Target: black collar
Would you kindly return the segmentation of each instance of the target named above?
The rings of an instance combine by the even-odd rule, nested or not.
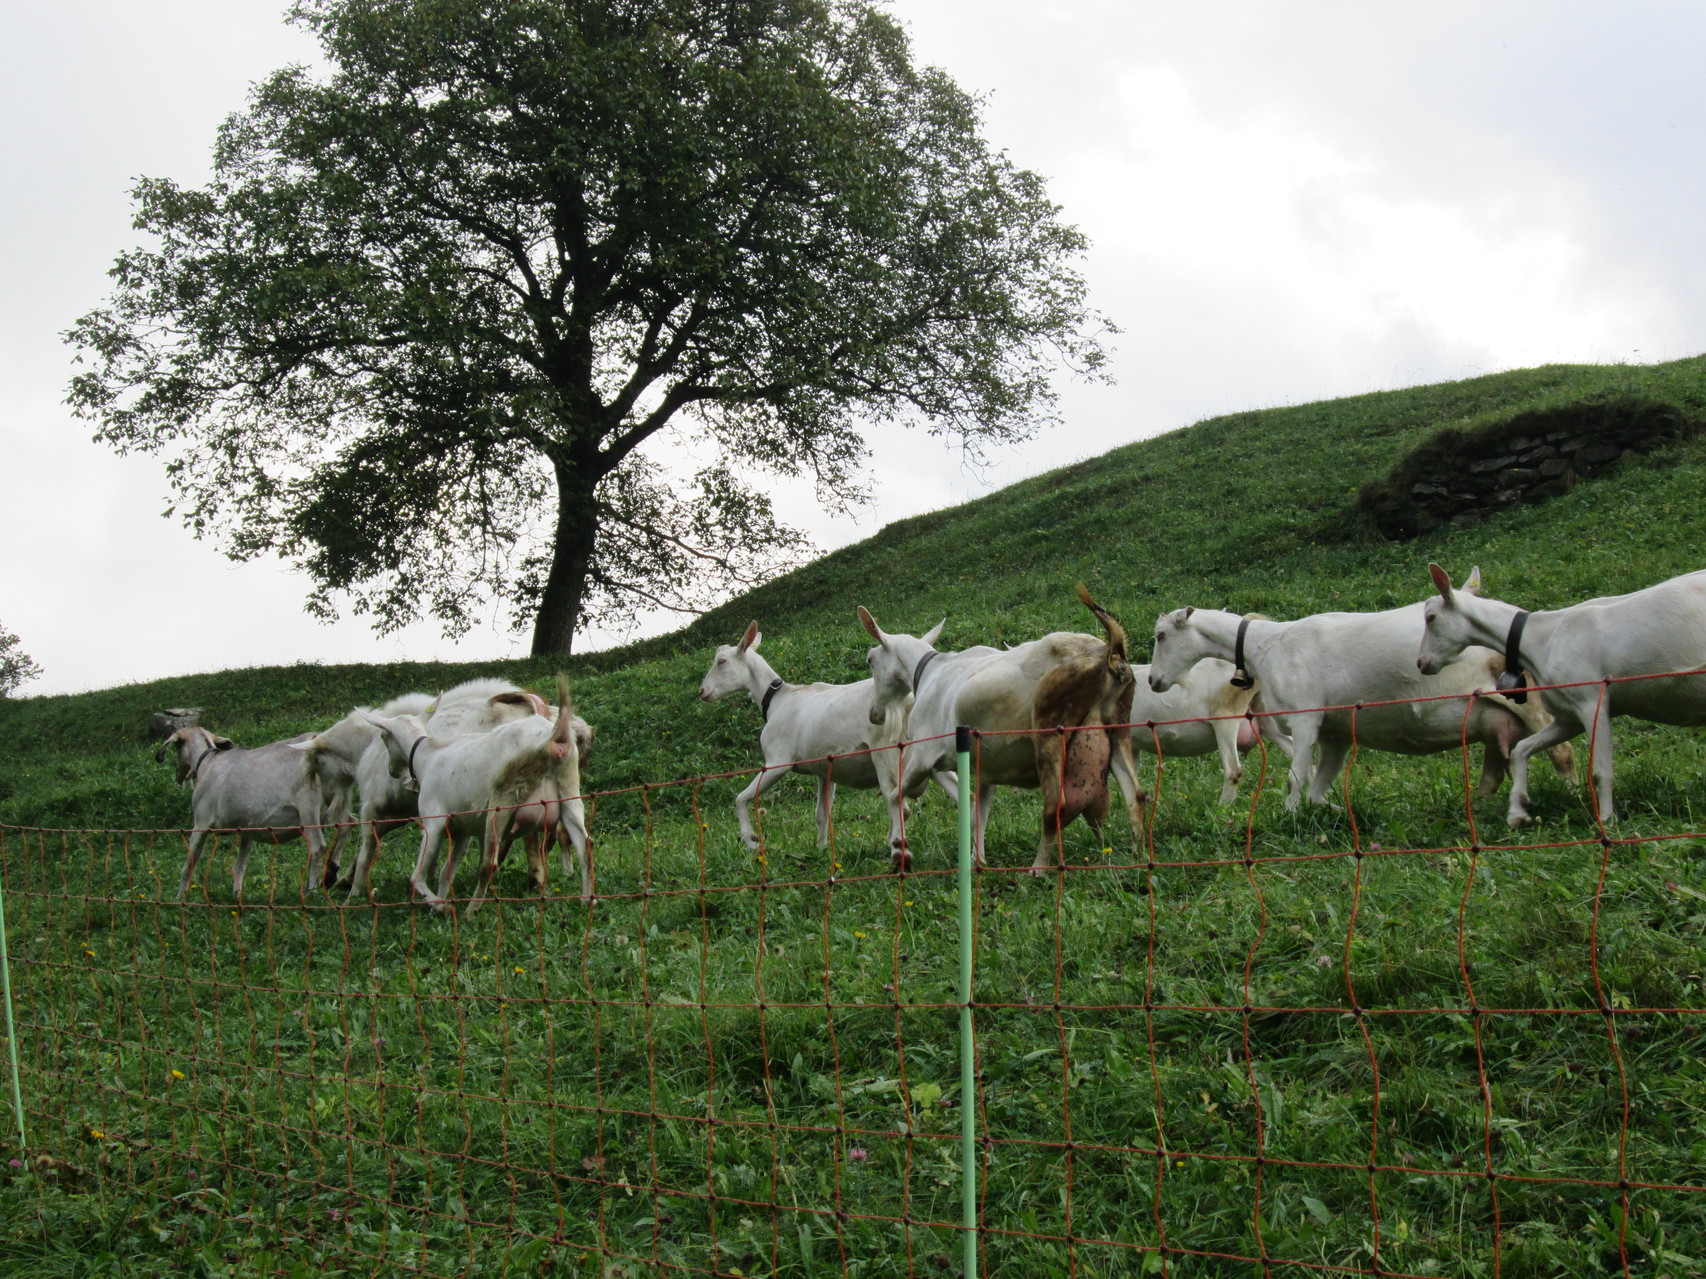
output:
[[[410,748],[408,759],[408,768],[411,781],[415,783],[418,790],[419,778],[415,770],[415,755],[421,744],[426,740],[427,736],[424,732]]]
[[[200,767],[210,755],[218,753],[219,748],[211,744],[195,761],[189,770],[186,776],[193,788],[198,780]]]
[[[1513,618],[1507,635],[1505,647],[1505,669],[1496,682],[1496,688],[1512,702],[1519,704],[1526,703],[1527,695],[1525,672],[1520,662],[1520,643],[1529,613],[1520,609]]]
[[[916,697],[923,674],[930,662],[940,654],[932,648],[921,657],[914,670],[912,689]]]
[[[761,717],[767,722],[771,702],[777,692],[786,685],[779,675],[770,682],[760,702]]]
[[[1251,619],[1247,617],[1240,620],[1235,639],[1234,654],[1235,671],[1229,682],[1233,687],[1244,690],[1254,687],[1254,680],[1245,671],[1245,636]]]

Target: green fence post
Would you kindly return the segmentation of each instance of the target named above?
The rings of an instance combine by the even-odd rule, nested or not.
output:
[[[6,1038],[11,1072],[11,1094],[16,1125],[19,1157],[23,1158],[27,1148],[21,1088],[21,1080],[11,987],[5,906],[3,860],[0,860],[0,1003],[4,1004]]]
[[[972,778],[971,771],[972,730],[965,726],[956,727],[956,749],[958,757],[958,903],[960,966],[959,986],[961,1079],[960,1099],[962,1126],[963,1272],[965,1279],[975,1279],[978,1273],[977,1124],[975,1050],[973,1020]]]

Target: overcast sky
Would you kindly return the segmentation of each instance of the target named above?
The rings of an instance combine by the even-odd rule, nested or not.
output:
[[[856,520],[824,521],[801,490],[784,493],[781,507],[826,549],[867,536],[888,521],[970,498],[1018,478],[1207,416],[1559,361],[1659,361],[1706,351],[1705,7],[1691,1],[1444,0],[1408,5],[1292,0],[894,0],[919,55],[987,98],[986,136],[1049,180],[1054,197],[1093,241],[1084,269],[1095,305],[1119,323],[1111,386],[1062,383],[1062,423],[976,472],[930,436],[894,431],[873,434],[876,501]],[[261,75],[316,51],[281,19],[281,0],[62,0],[10,10],[0,60],[6,127],[0,134],[0,467],[0,621],[46,670],[24,693],[60,692],[233,665],[512,656],[527,646],[497,621],[451,646],[429,626],[378,638],[357,618],[323,626],[301,612],[307,584],[274,561],[235,565],[167,519],[160,462],[112,456],[61,404],[72,365],[58,334],[105,298],[111,260],[135,241],[128,188],[139,175],[203,182],[215,129]]]

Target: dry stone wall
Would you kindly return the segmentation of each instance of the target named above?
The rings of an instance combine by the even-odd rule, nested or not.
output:
[[[1415,537],[1445,525],[1476,525],[1503,509],[1553,498],[1633,455],[1644,454],[1679,436],[1688,424],[1684,413],[1673,405],[1644,400],[1623,399],[1523,413],[1467,431],[1443,430],[1403,460],[1385,480],[1365,487],[1357,504],[1383,536],[1395,540]]]

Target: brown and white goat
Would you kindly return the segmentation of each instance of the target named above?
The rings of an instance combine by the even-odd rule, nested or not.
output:
[[[1060,631],[1005,650],[984,646],[939,654],[925,637],[884,633],[867,610],[859,608],[861,622],[877,643],[868,656],[874,683],[871,723],[884,726],[890,741],[906,740],[898,787],[883,776],[891,817],[890,855],[903,863],[908,854],[899,797],[921,778],[954,766],[954,728],[964,725],[980,731],[975,819],[975,851],[981,864],[990,805],[997,784],[1043,790],[1043,829],[1032,871],[1040,873],[1052,864],[1060,830],[1079,814],[1097,828],[1109,810],[1108,771],[1118,779],[1133,830],[1141,831],[1146,800],[1137,777],[1128,722],[1134,683],[1124,628],[1079,586],[1079,597],[1104,626],[1104,638]]]

